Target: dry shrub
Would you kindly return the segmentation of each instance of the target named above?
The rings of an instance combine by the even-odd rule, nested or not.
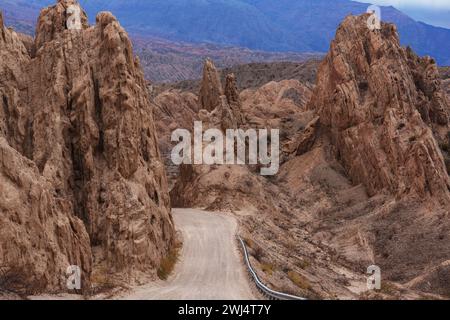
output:
[[[248,248],[252,248],[252,250],[255,246],[255,244],[253,240],[249,238],[244,238],[244,241],[246,245]]]
[[[93,269],[91,276],[92,289],[90,293],[93,295],[107,292],[112,290],[118,286],[113,280],[111,275],[108,272],[107,268],[104,266]]]
[[[45,283],[36,279],[28,279],[25,275],[24,268],[12,266],[0,266],[0,292],[11,293],[15,294],[22,297],[29,295],[37,294],[43,291],[45,287]]]
[[[311,285],[307,279],[301,275],[294,271],[289,271],[288,274],[288,278],[298,287],[305,290],[309,290],[311,289]]]
[[[306,259],[303,259],[296,262],[296,266],[298,266],[300,268],[304,270],[310,267],[311,266],[311,262],[310,261]]]
[[[450,147],[448,143],[442,143],[440,146],[442,150],[443,151],[448,153],[449,151],[450,153]]]
[[[167,280],[170,275],[173,271],[177,262],[178,262],[181,248],[182,248],[182,243],[180,242],[176,242],[169,251],[166,257],[162,259],[159,267],[157,273],[158,277],[162,280]]]
[[[244,238],[244,241],[246,245],[249,250],[249,254],[253,256],[257,261],[261,262],[261,261],[264,257],[264,252],[261,247],[252,240],[253,239],[248,238]]]
[[[380,292],[387,295],[392,296],[397,294],[398,292],[398,290],[396,286],[389,282],[385,281],[383,281],[381,285],[381,287]]]
[[[273,264],[267,263],[261,265],[261,268],[263,272],[270,276],[272,275],[275,268]]]
[[[264,257],[265,257],[264,252],[260,246],[255,245],[254,249],[253,247],[252,255],[257,261],[261,262]]]
[[[296,241],[292,240],[293,239],[288,239],[284,244],[286,248],[287,249],[291,252],[296,252],[297,250],[297,245]],[[286,229],[288,230],[289,228],[287,227]]]

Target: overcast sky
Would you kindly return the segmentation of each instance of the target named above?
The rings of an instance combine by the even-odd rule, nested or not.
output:
[[[364,0],[360,2],[369,2],[382,5],[390,5],[394,6],[398,8],[405,7],[419,7],[433,9],[450,9],[450,0]]]
[[[417,21],[425,22],[432,25],[444,27],[450,29],[450,0],[356,0],[360,2],[367,2],[386,6],[391,5],[402,11]]]

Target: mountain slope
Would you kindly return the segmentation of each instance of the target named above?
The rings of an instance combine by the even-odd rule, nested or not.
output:
[[[327,51],[330,43],[340,22],[349,14],[359,15],[367,10],[368,4],[344,0],[317,0],[313,1],[307,0],[280,0],[276,1],[266,0],[242,0],[257,8],[267,16],[270,20],[288,30],[296,36],[296,41],[300,41],[308,45],[312,51]],[[414,20],[393,7],[381,7],[381,14],[384,21],[395,23],[399,31],[402,45],[410,45],[419,55],[430,55],[436,58],[440,64],[450,65],[450,30],[431,26]]]
[[[272,51],[311,51],[326,52],[337,27],[344,17],[350,14],[361,14],[367,10],[368,5],[348,0],[276,0],[235,0],[231,1],[217,0],[173,0],[169,1],[155,0],[142,1],[138,0],[124,2],[116,0],[111,1],[97,0],[95,1],[84,1],[90,3],[88,10],[91,14],[103,7],[113,11],[130,30],[154,33],[178,40],[197,42],[212,42],[224,44],[244,46],[253,49]],[[432,55],[441,65],[450,65],[450,30],[431,26],[414,20],[392,7],[382,7],[382,19],[397,24],[403,45],[409,45],[421,55]]]
[[[90,282],[95,285],[101,274],[116,274],[126,279],[136,279],[129,274],[142,272],[156,277],[157,269],[173,242],[174,234],[165,170],[160,156],[152,112],[143,73],[138,60],[134,57],[131,43],[125,31],[110,13],[99,14],[95,26],[87,26],[87,17],[82,14],[82,30],[66,30],[67,8],[76,0],[63,0],[51,8],[42,10],[34,39],[24,37],[5,27],[0,13],[0,274],[0,290],[20,286],[13,291],[23,294],[34,294],[42,292],[65,292],[67,288],[63,277],[68,266],[77,265],[82,273],[82,287],[87,292],[91,289]],[[32,50],[27,50],[29,42],[34,42]],[[5,271],[11,280],[5,281]]]
[[[173,40],[193,42],[209,42],[246,47],[253,49],[271,51],[310,51],[327,52],[330,42],[340,21],[349,14],[359,14],[365,12],[369,5],[347,0],[280,0],[276,1],[268,0],[138,0],[129,1],[112,0],[83,0],[79,2],[85,7],[92,22],[97,12],[104,10],[112,11],[131,33],[150,34]],[[442,65],[450,65],[450,30],[431,26],[414,20],[392,7],[382,7],[383,20],[395,23],[399,29],[402,45],[410,45],[419,55],[431,55]],[[11,15],[17,20],[24,8],[24,14],[37,4],[46,6],[51,0],[37,0],[29,2],[23,1],[0,0],[0,8],[6,8],[6,22],[11,21]]]

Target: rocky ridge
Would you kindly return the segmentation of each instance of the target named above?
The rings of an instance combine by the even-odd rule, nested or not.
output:
[[[429,57],[420,58],[410,49],[400,47],[395,25],[383,24],[381,30],[371,32],[367,27],[367,14],[358,17],[350,16],[340,25],[328,54],[321,64],[314,89],[293,79],[268,83],[260,88],[245,90],[239,94],[247,128],[281,128],[282,164],[277,176],[263,179],[252,166],[184,166],[171,195],[173,202],[180,206],[197,207],[234,212],[240,219],[243,227],[241,231],[251,249],[253,262],[262,278],[276,289],[310,297],[407,298],[425,297],[430,293],[446,294],[446,282],[449,276],[448,262],[450,253],[446,244],[449,234],[449,178],[447,170],[450,107],[435,62]],[[380,266],[388,288],[372,294],[359,284],[368,266],[374,264]],[[201,87],[210,87],[209,78],[204,76]],[[215,126],[221,126],[220,118],[216,118]],[[200,91],[199,100],[207,91]]]
[[[84,278],[84,289],[90,289],[90,278],[95,264],[108,275],[123,274],[131,275],[140,271],[153,274],[172,243],[174,232],[165,169],[159,152],[154,121],[144,78],[139,62],[133,55],[131,43],[125,31],[111,13],[101,12],[97,17],[95,26],[88,26],[86,15],[81,11],[82,30],[68,30],[66,26],[68,5],[79,5],[73,0],[59,0],[57,4],[43,10],[38,20],[34,43],[25,42],[22,37],[0,24],[1,59],[0,88],[1,100],[0,117],[2,160],[1,243],[9,246],[0,250],[0,265],[5,268],[16,267],[19,278],[32,279],[36,285],[33,291],[58,291],[66,289],[61,279],[69,265],[80,265]]]

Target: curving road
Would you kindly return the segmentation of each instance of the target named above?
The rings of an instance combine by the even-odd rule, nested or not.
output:
[[[121,299],[170,300],[174,299],[185,300],[220,300],[251,300],[256,299],[250,288],[249,282],[237,248],[235,237],[237,226],[237,222],[233,217],[216,213],[211,213],[194,209],[174,209],[173,214],[176,226],[183,236],[183,247],[180,259],[175,268],[174,274],[166,281],[158,281],[145,286],[137,287],[117,298]]]

